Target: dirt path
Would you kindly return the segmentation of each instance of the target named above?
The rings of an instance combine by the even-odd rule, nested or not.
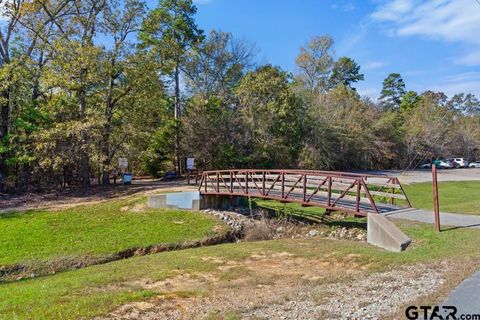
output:
[[[160,293],[158,297],[145,302],[137,302],[124,305],[111,312],[108,316],[96,320],[115,319],[224,319],[230,317],[240,319],[380,319],[387,315],[396,313],[402,305],[429,294],[442,285],[447,274],[453,270],[452,265],[444,262],[435,267],[419,264],[381,273],[369,274],[365,271],[365,267],[358,264],[354,254],[341,261],[337,261],[329,256],[318,259],[309,259],[294,257],[287,253],[272,254],[262,253],[253,255],[243,262],[223,261],[213,257],[219,264],[219,274],[210,274],[182,275],[163,281],[151,283],[147,279],[134,284]]]
[[[91,204],[141,193],[153,193],[159,190],[168,190],[175,191],[195,189],[193,185],[188,185],[183,181],[169,181],[165,182],[161,181],[143,180],[145,181],[134,181],[133,185],[127,186],[120,185],[114,186],[93,186],[87,189],[71,188],[42,193],[33,193],[18,195],[10,195],[0,194],[0,213],[16,211],[23,211],[33,209],[61,209],[86,204]]]

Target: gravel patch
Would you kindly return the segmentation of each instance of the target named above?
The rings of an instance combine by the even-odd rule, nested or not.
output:
[[[367,235],[366,230],[361,228],[333,226],[329,227],[325,225],[317,224],[310,224],[290,219],[268,219],[262,210],[254,210],[251,214],[249,209],[238,207],[228,211],[213,210],[211,209],[202,210],[204,213],[212,215],[216,218],[225,222],[235,233],[242,234],[246,241],[255,240],[280,239],[284,238],[301,239],[305,239],[317,237],[357,241],[367,241]],[[259,238],[249,239],[249,231],[260,226],[265,230],[260,231],[264,234]],[[237,241],[244,241],[240,239]]]
[[[239,282],[231,283],[219,282],[218,278],[212,277],[190,279],[183,277],[176,280],[182,286],[170,287],[173,292],[180,290],[199,290],[205,294],[188,298],[176,297],[152,299],[146,302],[136,302],[121,306],[107,316],[94,319],[123,319],[127,320],[140,319],[160,319],[164,320],[183,319],[224,319],[233,313],[236,319],[287,319],[291,320],[328,319],[382,319],[397,312],[401,306],[433,292],[444,283],[445,274],[453,271],[453,267],[444,262],[434,267],[420,264],[408,266],[382,273],[369,274],[358,272],[348,277],[327,277],[327,282],[320,283],[300,281],[302,279],[288,273],[274,282],[262,284],[249,283],[246,279]],[[284,255],[280,261],[287,270],[296,266],[288,266],[289,256]],[[333,272],[340,275],[345,270],[333,268],[338,271],[325,269],[324,273]],[[170,290],[166,287],[158,289],[165,293]],[[304,266],[308,269],[315,268],[315,266]],[[318,274],[322,274],[319,268]]]
[[[251,310],[243,314],[243,319],[317,319],[321,318],[332,319],[381,319],[387,315],[394,313],[398,307],[421,296],[429,294],[444,282],[443,274],[450,269],[445,263],[439,268],[433,270],[430,266],[422,265],[412,266],[408,268],[375,274],[350,281],[318,286],[307,291],[302,291],[283,304],[274,304]]]

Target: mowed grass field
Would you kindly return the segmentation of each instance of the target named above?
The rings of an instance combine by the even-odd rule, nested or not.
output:
[[[315,261],[328,259],[336,263],[354,263],[357,268],[362,268],[367,272],[377,272],[412,263],[436,263],[441,260],[450,259],[471,264],[480,259],[480,230],[458,229],[437,234],[430,225],[401,221],[400,226],[413,240],[413,246],[401,254],[391,253],[362,242],[342,241],[317,238],[305,240],[288,239],[228,244],[162,253],[128,259],[90,267],[35,279],[29,279],[0,285],[0,319],[84,319],[106,313],[125,303],[168,294],[153,288],[146,288],[141,285],[142,281],[150,283],[181,275],[192,275],[206,273],[224,280],[226,285],[231,279],[230,270],[222,269],[223,261],[244,262],[253,255],[260,253],[271,255],[288,253],[292,259],[299,257]],[[169,293],[169,297],[180,296],[202,296],[209,292],[187,292]]]
[[[399,226],[413,241],[413,245],[401,254],[391,253],[363,242],[316,238],[310,239],[283,239],[267,241],[236,243],[161,253],[127,259],[23,280],[0,283],[0,319],[84,319],[105,314],[123,304],[165,295],[161,290],[141,285],[171,278],[180,275],[210,274],[227,284],[232,275],[222,267],[224,260],[241,264],[259,253],[271,255],[288,253],[293,259],[297,257],[317,261],[328,259],[333,263],[353,264],[366,272],[378,272],[416,263],[437,264],[441,261],[448,260],[475,266],[480,260],[480,229],[453,229],[437,234],[431,225],[405,221],[395,221]],[[153,210],[145,207],[146,197],[131,197],[123,199],[53,211],[38,210],[0,215],[0,266],[28,263],[32,261],[54,261],[68,257],[103,256],[129,248],[156,244],[198,240],[226,229],[223,224],[202,213],[173,210]],[[480,182],[440,183],[440,198],[442,211],[479,214],[478,206],[480,200],[476,195],[480,187]],[[302,207],[297,204],[284,204],[273,201],[253,200],[250,205],[263,207],[274,211],[280,217],[291,215],[313,218],[322,222],[324,210],[313,207]],[[431,184],[406,185],[408,195],[416,206],[428,209],[431,197]],[[335,221],[323,220],[326,225],[360,226],[365,224],[365,219],[348,218]],[[209,292],[189,292],[167,293],[174,296],[202,296]],[[243,274],[245,268],[237,267]]]
[[[465,181],[453,182],[439,182],[439,197],[440,211],[445,212],[469,214],[476,215],[480,215],[480,181]],[[414,207],[429,210],[433,210],[433,194],[432,183],[428,182],[429,183],[417,183],[409,185],[404,185],[405,190]]]
[[[0,266],[5,266],[17,264],[32,264],[67,259],[75,259],[85,257],[100,257],[118,252],[127,249],[164,243],[172,243],[197,240],[215,234],[214,230],[226,230],[225,226],[211,217],[201,213],[176,210],[160,210],[150,209],[145,206],[146,197],[135,197],[101,203],[85,205],[53,211],[39,210],[2,214],[0,216]]]

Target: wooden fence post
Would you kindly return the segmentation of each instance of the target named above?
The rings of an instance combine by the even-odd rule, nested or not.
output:
[[[439,205],[438,190],[437,169],[435,164],[432,164],[432,168],[433,188],[434,204],[435,224],[435,228],[437,232],[441,232],[440,221]]]

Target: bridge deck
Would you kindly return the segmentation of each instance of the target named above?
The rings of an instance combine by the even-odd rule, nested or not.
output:
[[[331,210],[348,212],[357,215],[364,216],[370,212],[375,213],[387,213],[402,209],[394,203],[398,200],[404,200],[408,207],[412,207],[400,183],[396,177],[377,175],[362,175],[346,173],[319,171],[283,170],[231,170],[229,171],[209,171],[203,173],[199,188],[200,193],[207,195],[234,196],[245,196],[276,200],[284,202],[294,202],[309,206],[318,206]]]

